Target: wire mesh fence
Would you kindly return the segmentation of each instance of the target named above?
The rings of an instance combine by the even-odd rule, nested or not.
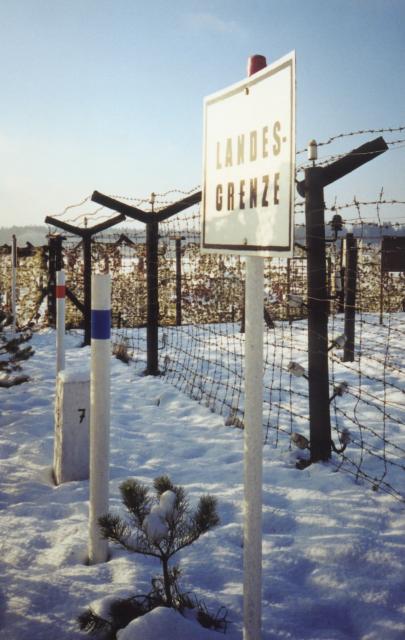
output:
[[[344,451],[333,454],[332,464],[356,478],[405,501],[405,379],[402,360],[405,316],[405,268],[389,269],[383,267],[382,236],[405,237],[403,224],[386,222],[387,214],[398,221],[405,202],[387,198],[382,189],[377,199],[365,203],[356,199],[351,202],[326,206],[326,212],[343,216],[343,229],[338,232],[326,224],[327,252],[327,293],[329,301],[329,382],[333,437],[337,449],[346,429],[350,430],[350,442]],[[245,265],[242,257],[202,254],[200,250],[200,213],[197,209],[185,211],[159,223],[158,273],[159,303],[159,371],[168,382],[221,415],[229,428],[244,428],[244,293]],[[297,433],[307,437],[309,432],[308,381],[306,374],[308,357],[307,304],[307,265],[304,226],[297,223],[303,218],[304,200],[296,199],[295,253],[292,259],[266,259],[265,264],[264,315],[263,320],[264,348],[263,439],[267,456],[274,447],[286,450],[294,462],[296,458],[290,436]],[[146,363],[147,277],[145,228],[115,228],[92,236],[92,271],[110,271],[113,283],[112,290],[113,345],[115,354],[143,373]],[[47,249],[42,248],[28,256],[19,255],[17,310],[20,326],[32,319],[48,322],[44,300],[47,290]],[[83,241],[68,232],[62,244],[67,286],[74,295],[66,301],[67,328],[83,327],[83,310],[78,303],[85,297]],[[350,232],[356,238],[358,255],[355,293],[354,358],[344,359],[345,331],[344,297],[347,253],[344,240]],[[61,219],[84,228],[112,214],[101,207],[90,210],[90,196],[76,206],[69,206],[60,215]],[[403,148],[403,126],[341,133],[317,144],[322,150],[349,137],[377,133],[387,134],[390,151]],[[120,198],[150,211],[158,212],[177,200],[180,194],[188,196],[191,192],[172,191],[147,198]],[[0,292],[3,307],[8,305],[11,258],[4,247],[0,253]],[[340,157],[338,150],[317,160],[320,166]],[[298,173],[308,165],[304,162],[296,167]]]
[[[362,215],[366,206],[355,202],[351,205],[355,215],[336,238],[328,230],[327,255],[330,348],[329,355],[329,378],[333,435],[337,446],[344,430],[349,429],[352,440],[344,452],[333,455],[333,464],[374,488],[386,491],[400,499],[405,499],[405,380],[402,357],[405,328],[405,273],[385,271],[382,265],[382,237],[387,234],[401,236],[402,226],[385,224]],[[159,227],[159,370],[168,382],[222,416],[229,428],[244,428],[244,260],[238,256],[202,254],[199,247],[199,213],[197,209],[161,223]],[[297,432],[307,437],[309,432],[307,364],[308,355],[306,313],[307,292],[306,255],[302,228],[297,228],[298,245],[293,259],[266,259],[265,264],[264,362],[263,439],[267,456],[273,447],[284,448],[294,458],[290,435]],[[92,266],[94,271],[109,270],[112,275],[113,348],[116,355],[144,372],[146,360],[146,238],[144,229],[121,229],[95,235],[92,244]],[[39,317],[47,290],[46,247],[19,251],[17,284],[20,325]],[[358,256],[356,287],[355,356],[352,362],[343,362],[343,344],[338,338],[344,334],[345,326],[341,292],[344,287],[345,249],[343,239],[349,229],[357,240]],[[79,300],[83,297],[84,270],[82,241],[68,234],[62,243],[67,285]],[[4,247],[1,254],[1,291],[4,305],[9,291],[11,257]],[[82,313],[71,300],[67,300],[67,327],[82,327]],[[46,310],[41,319],[47,321]]]

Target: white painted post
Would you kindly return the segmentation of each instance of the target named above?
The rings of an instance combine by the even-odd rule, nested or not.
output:
[[[17,244],[16,237],[13,233],[12,240],[11,264],[12,268],[11,289],[11,302],[12,324],[12,333],[15,337],[16,329],[16,288],[17,266]]]
[[[56,375],[65,368],[65,271],[57,271],[56,274]]]
[[[262,477],[263,431],[262,403],[263,399],[263,296],[264,292],[263,257],[246,257],[245,349],[245,401],[244,462],[244,489],[245,503],[244,526],[244,640],[261,640],[262,569]]]
[[[108,544],[106,540],[101,538],[98,522],[98,518],[107,513],[109,506],[109,438],[110,416],[110,390],[111,326],[111,280],[108,274],[97,274],[92,276],[91,344],[90,408],[90,496],[89,519],[89,562],[93,564],[104,562],[108,559]]]
[[[262,599],[262,467],[263,445],[263,332],[264,264],[263,257],[247,256],[246,261],[245,335],[245,421],[244,442],[244,499],[245,503],[244,522],[244,625],[243,640],[261,640]],[[264,56],[252,56],[248,62],[248,76],[252,75],[267,65]]]

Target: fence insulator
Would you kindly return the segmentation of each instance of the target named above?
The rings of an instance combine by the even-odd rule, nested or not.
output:
[[[338,232],[342,230],[343,226],[343,221],[342,217],[338,214],[335,214],[332,219],[330,223],[330,225],[335,235],[335,240],[337,237]]]
[[[347,445],[351,442],[351,438],[349,430],[345,427],[344,427],[339,435],[340,448],[337,448],[332,440],[331,444],[334,451],[339,454],[343,453],[347,447]]]
[[[289,293],[288,293],[286,297],[286,302],[289,307],[294,308],[301,308],[302,306],[306,306],[303,299],[299,294]]]
[[[312,139],[308,144],[308,160],[313,161],[317,160],[318,156],[318,146],[316,140]]]
[[[343,334],[333,339],[333,340],[331,345],[328,350],[330,351],[331,350],[334,348],[343,348],[346,342],[347,337]]]
[[[349,386],[347,382],[344,381],[335,387],[335,391],[337,392],[337,395],[341,396],[348,392],[348,388]]]
[[[306,377],[305,374],[305,370],[303,366],[296,362],[290,362],[288,366],[288,370],[290,374],[295,376],[298,377]]]
[[[339,438],[340,442],[343,446],[347,446],[351,441],[351,437],[350,432],[348,428],[344,427],[339,435]]]
[[[334,387],[334,391],[331,397],[330,398],[330,403],[335,398],[339,396],[343,396],[348,390],[348,384],[348,383],[344,382],[344,381]]]
[[[309,449],[310,447],[310,443],[308,439],[304,436],[303,435],[296,432],[291,433],[291,442],[296,446],[301,449]]]
[[[273,294],[275,293],[265,296],[264,300],[264,304],[266,305],[270,305],[275,304],[279,301],[277,294]]]

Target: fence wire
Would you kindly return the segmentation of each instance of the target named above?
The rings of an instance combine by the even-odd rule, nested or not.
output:
[[[395,209],[395,217],[401,202],[384,200],[381,193],[380,199],[370,203],[354,201],[350,206],[334,204],[330,209],[340,211],[347,226],[335,236],[327,226],[327,257],[330,349],[329,354],[329,376],[333,437],[336,444],[345,429],[349,429],[351,440],[344,453],[332,455],[335,468],[352,474],[356,481],[369,483],[373,489],[385,491],[405,501],[405,378],[403,368],[403,343],[405,331],[405,275],[403,271],[387,272],[382,269],[382,235],[405,236],[405,229],[397,223],[381,223],[378,206],[383,202]],[[159,224],[159,370],[169,383],[221,415],[230,429],[244,427],[244,259],[237,256],[202,254],[199,248],[200,213],[195,209],[175,216]],[[309,437],[307,355],[305,228],[296,226],[297,247],[294,258],[265,260],[265,311],[263,319],[264,347],[263,440],[266,456],[276,446],[293,459],[295,455],[291,439],[293,431]],[[122,229],[93,236],[92,253],[94,271],[109,269],[112,277],[113,346],[117,356],[127,360],[141,372],[146,364],[146,238],[144,229]],[[18,298],[20,325],[31,319],[41,317],[46,324],[46,312],[42,312],[46,287],[46,249],[40,248],[19,256]],[[338,339],[345,331],[342,303],[345,264],[343,239],[350,230],[358,242],[358,268],[356,286],[355,358],[353,362],[342,362],[342,343]],[[79,300],[83,299],[83,250],[77,237],[67,235],[63,245],[67,285]],[[1,296],[4,305],[9,290],[11,257],[2,247],[1,260]],[[67,327],[74,328],[82,325],[82,314],[69,299],[67,303]],[[300,365],[305,373],[299,377],[292,375],[291,362]],[[343,382],[348,391],[343,395],[337,392]],[[179,264],[181,268],[181,293],[179,298]],[[25,296],[36,303],[24,304]]]

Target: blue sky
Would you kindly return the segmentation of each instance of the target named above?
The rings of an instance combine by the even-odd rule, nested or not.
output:
[[[405,0],[206,0],[181,0],[140,2],[133,0],[0,0],[1,99],[0,104],[0,227],[15,224],[41,224],[47,214],[53,215],[97,190],[105,193],[140,197],[174,188],[188,190],[201,183],[203,98],[245,77],[247,57],[255,52],[265,55],[269,63],[295,49],[297,61],[297,149],[303,148],[311,138],[322,140],[338,133],[370,128],[398,127],[405,124]],[[327,197],[342,202],[355,196],[368,201],[377,198],[382,186],[388,199],[405,200],[405,146],[396,144],[389,152],[327,189]],[[371,135],[346,139],[322,149],[322,155],[344,152],[375,136]],[[405,218],[404,207],[389,208],[390,217]],[[387,140],[405,138],[404,132],[387,136]]]

